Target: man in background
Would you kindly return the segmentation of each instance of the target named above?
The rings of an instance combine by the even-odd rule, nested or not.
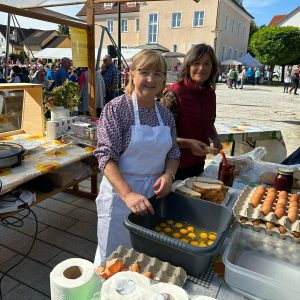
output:
[[[70,59],[66,57],[63,57],[61,61],[61,66],[57,71],[55,77],[55,86],[61,86],[66,79],[69,79],[69,74],[68,72],[72,64]]]
[[[116,67],[113,63],[112,61],[112,57],[109,55],[105,55],[103,59],[103,63],[101,67],[101,74],[104,80],[106,91],[105,103],[107,103],[116,97],[117,88],[118,84],[118,75],[119,77],[118,71]]]

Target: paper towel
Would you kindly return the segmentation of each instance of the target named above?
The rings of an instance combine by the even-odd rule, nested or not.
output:
[[[141,295],[144,293],[144,289],[150,285],[150,279],[136,272],[126,271],[117,273],[103,283],[101,294],[101,300],[135,300],[140,299]]]
[[[177,286],[172,284],[159,282],[161,283],[154,284],[150,286],[144,291],[144,295],[139,300],[187,300],[190,298],[189,297],[186,291],[180,287]]]
[[[50,278],[51,300],[90,300],[96,292],[100,291],[104,280],[94,273],[94,267],[92,263],[84,259],[78,258],[72,258],[64,261],[60,263],[54,268],[50,274]]]

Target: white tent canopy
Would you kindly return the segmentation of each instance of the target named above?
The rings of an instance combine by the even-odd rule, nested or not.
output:
[[[46,48],[38,52],[34,53],[35,58],[48,59],[62,59],[63,57],[67,57],[71,59],[72,59],[72,49],[70,48]],[[143,50],[142,49],[132,48],[122,48],[121,50],[122,54],[125,59],[125,60],[129,60],[135,55],[139,52]],[[107,53],[107,48],[103,48],[101,52],[101,60]],[[95,49],[95,60],[97,57],[98,49]]]
[[[239,65],[243,64],[239,61],[233,59],[229,59],[227,60],[226,60],[222,62],[221,61],[221,65]]]
[[[239,60],[241,63],[247,67],[261,67],[262,65],[259,61],[254,58],[250,53],[248,53],[244,55],[239,58]]]

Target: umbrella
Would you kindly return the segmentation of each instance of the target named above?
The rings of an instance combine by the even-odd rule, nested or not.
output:
[[[243,64],[239,61],[231,59],[229,59],[220,63],[222,64],[220,65],[241,65]]]
[[[185,54],[184,53],[176,52],[164,52],[166,53],[162,53],[162,57],[163,56],[166,58],[181,58],[185,57]]]

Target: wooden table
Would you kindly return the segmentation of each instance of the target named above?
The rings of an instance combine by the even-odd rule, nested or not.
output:
[[[0,174],[2,185],[0,195],[4,194],[17,188],[33,179],[34,179],[45,174],[50,174],[61,171],[65,167],[74,166],[74,179],[70,180],[65,184],[61,184],[48,193],[34,190],[36,194],[36,203],[46,199],[60,192],[64,191],[94,200],[96,198],[98,190],[97,176],[99,172],[96,160],[93,156],[94,147],[82,147],[72,144],[66,144],[56,140],[48,140],[41,136],[33,136],[26,134],[22,134],[0,138],[1,142],[13,142],[18,140],[31,142],[34,144],[39,144],[38,147],[27,152],[20,166],[8,169],[0,170]],[[91,178],[91,188],[90,192],[82,191],[79,188],[79,183],[87,178]],[[89,163],[92,167],[84,172],[80,169],[79,162],[90,160]]]

